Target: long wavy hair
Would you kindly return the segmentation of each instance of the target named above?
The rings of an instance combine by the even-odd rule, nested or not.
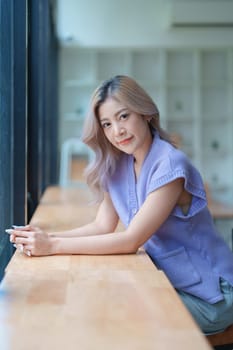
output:
[[[96,200],[101,201],[103,197],[103,193],[107,177],[112,174],[116,168],[117,162],[122,152],[113,146],[107,139],[101,126],[99,119],[99,107],[109,98],[113,98],[122,104],[132,112],[136,113],[149,120],[149,125],[151,129],[156,129],[161,138],[171,143],[173,143],[170,137],[160,126],[160,121],[158,108],[152,99],[141,86],[139,86],[137,82],[128,76],[118,75],[103,82],[94,92],[91,98],[89,112],[85,120],[82,135],[82,141],[93,150],[94,154],[93,160],[90,163],[85,170],[86,181],[88,185],[96,195]]]

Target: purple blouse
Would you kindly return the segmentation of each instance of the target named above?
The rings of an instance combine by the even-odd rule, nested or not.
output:
[[[132,155],[123,154],[118,162],[116,171],[107,181],[107,189],[121,221],[127,227],[150,193],[162,186],[178,178],[184,178],[185,189],[192,194],[192,203],[186,216],[177,205],[167,219],[143,246],[157,267],[163,270],[175,288],[190,293],[207,301],[211,304],[223,299],[219,284],[219,277],[223,278],[233,285],[233,255],[230,249],[216,229],[208,209],[203,182],[199,173],[183,152],[175,148],[170,144],[160,138],[156,131],[152,145],[144,161],[138,180],[136,181],[134,170],[134,160]]]

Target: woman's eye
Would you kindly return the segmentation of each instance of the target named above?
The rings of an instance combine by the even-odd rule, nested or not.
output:
[[[130,114],[125,113],[120,115],[120,119],[124,120],[125,118],[126,120],[129,115]]]
[[[102,123],[102,128],[104,129],[110,127],[110,123],[106,122],[103,122],[105,123]]]

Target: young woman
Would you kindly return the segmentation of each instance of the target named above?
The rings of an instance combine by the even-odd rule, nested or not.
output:
[[[99,209],[94,222],[70,231],[48,234],[37,228],[26,226],[11,231],[11,241],[22,246],[25,253],[34,256],[54,254],[116,254],[133,253],[143,246],[157,267],[163,270],[205,334],[222,331],[233,322],[233,254],[215,229],[207,204],[206,196],[201,176],[185,155],[173,145],[169,137],[160,127],[158,109],[146,92],[131,78],[124,76],[117,76],[101,84],[94,93],[91,103],[90,112],[84,125],[83,140],[95,153],[95,158],[86,171],[88,185],[94,190],[100,203]],[[124,223],[124,232],[114,233],[119,219]]]

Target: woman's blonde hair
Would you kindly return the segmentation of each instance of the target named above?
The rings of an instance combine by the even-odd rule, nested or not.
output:
[[[117,75],[117,76],[103,82],[93,93],[91,100],[89,112],[85,120],[82,137],[83,142],[91,148],[94,152],[95,156],[93,160],[88,166],[85,171],[87,183],[97,196],[97,201],[102,200],[107,177],[113,173],[116,168],[117,160],[122,152],[117,149],[109,142],[105,136],[99,120],[99,107],[109,98],[113,98],[130,110],[130,111],[141,115],[149,120],[150,129],[156,129],[162,139],[172,142],[168,134],[160,127],[159,114],[158,108],[152,99],[138,83],[128,76]]]

